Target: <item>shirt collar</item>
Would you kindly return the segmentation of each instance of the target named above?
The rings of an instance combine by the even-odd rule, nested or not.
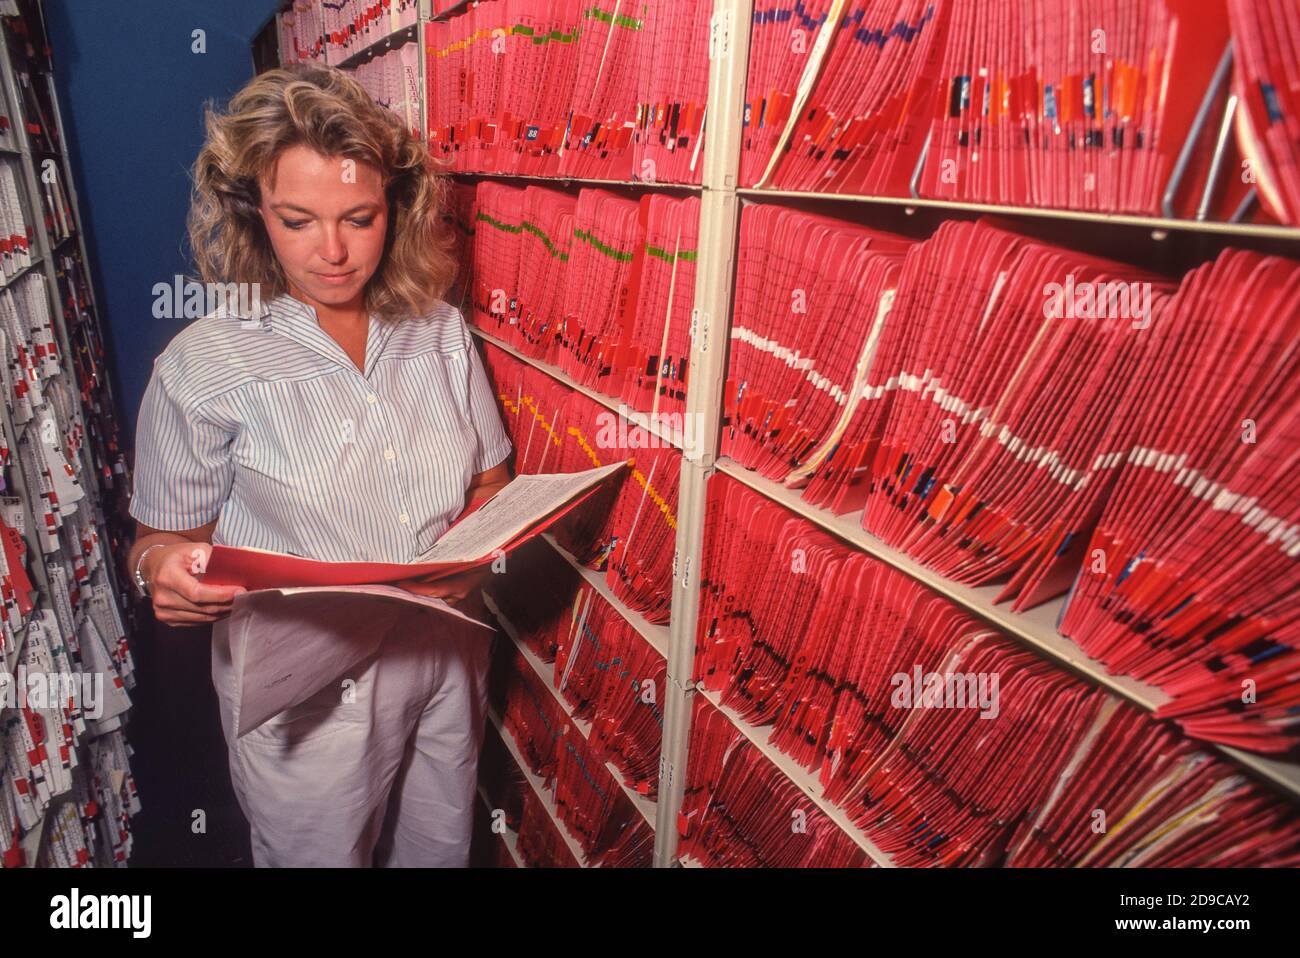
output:
[[[261,320],[264,328],[287,338],[352,371],[356,370],[354,363],[343,349],[320,325],[314,308],[287,293],[283,293],[263,304]],[[393,323],[379,318],[372,312],[369,316],[366,348],[364,376],[369,377],[392,332]]]

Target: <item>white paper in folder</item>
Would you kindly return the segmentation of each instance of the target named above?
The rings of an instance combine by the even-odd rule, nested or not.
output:
[[[441,620],[449,627],[483,630],[485,642],[494,628],[460,612],[441,599],[415,594],[399,587],[383,585],[358,585],[266,589],[239,594],[234,600],[229,625],[231,637],[242,635],[241,694],[237,735],[242,736],[283,711],[301,703],[375,653],[387,633],[394,602],[429,609],[437,615],[423,617],[431,627]]]

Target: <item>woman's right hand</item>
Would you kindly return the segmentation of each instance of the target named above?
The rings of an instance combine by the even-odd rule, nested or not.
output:
[[[194,626],[213,622],[230,613],[234,596],[247,591],[240,586],[207,586],[196,577],[205,568],[212,549],[211,542],[190,542],[163,545],[154,548],[144,557],[141,572],[148,584],[156,618],[161,622],[177,626]]]

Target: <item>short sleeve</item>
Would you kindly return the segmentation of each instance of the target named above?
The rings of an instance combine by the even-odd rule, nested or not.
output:
[[[478,438],[478,450],[474,466],[474,473],[481,473],[503,462],[512,450],[512,445],[503,425],[493,389],[488,379],[477,347],[461,314],[461,320],[469,356],[468,413]]]
[[[231,490],[234,468],[231,453],[234,432],[210,419],[180,387],[177,368],[163,356],[156,363],[144,395],[137,423],[135,467],[129,513],[143,524],[160,530],[175,531],[193,529],[216,519]]]

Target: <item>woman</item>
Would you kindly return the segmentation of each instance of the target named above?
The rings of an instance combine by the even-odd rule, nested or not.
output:
[[[262,548],[325,560],[414,561],[463,513],[507,483],[510,445],[461,312],[440,300],[456,270],[441,217],[446,189],[424,149],[348,75],[334,69],[302,66],[265,72],[236,94],[225,113],[207,112],[207,138],[196,162],[189,234],[198,270],[205,283],[256,283],[264,308],[241,317],[220,311],[191,323],[157,357],[139,416],[132,514],[139,526],[129,561],[160,622],[183,626],[213,623],[213,668],[236,793],[250,824],[256,865],[466,865],[485,713],[489,632],[448,627],[417,606],[367,601],[291,613],[304,641],[346,641],[360,630],[384,630],[377,655],[304,703],[237,738],[242,651],[274,613],[233,604],[240,588],[205,586],[198,577],[213,543]],[[433,583],[402,582],[411,591],[443,597],[473,616],[481,572]]]

